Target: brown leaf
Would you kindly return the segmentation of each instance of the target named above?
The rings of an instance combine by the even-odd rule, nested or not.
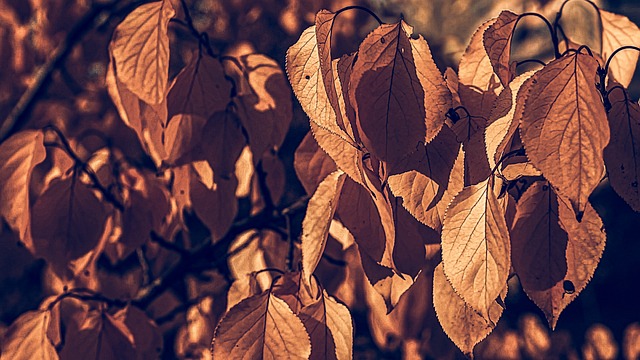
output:
[[[45,259],[60,273],[66,270],[70,261],[78,259],[97,247],[103,235],[108,215],[106,206],[100,201],[89,187],[78,179],[76,174],[63,178],[54,179],[43,193],[36,201],[32,209],[31,231],[36,255]]]
[[[365,153],[361,150],[347,142],[343,141],[341,137],[311,122],[310,125],[313,136],[322,150],[335,162],[338,168],[346,173],[349,178],[359,184],[365,184],[365,175],[362,164]]]
[[[116,76],[131,91],[144,102],[151,104],[159,104],[164,100],[168,81],[169,57],[169,38],[167,32],[169,20],[176,14],[170,2],[165,0],[142,5],[131,12],[115,29],[110,47],[115,63]]]
[[[331,221],[338,206],[338,202],[345,179],[344,172],[338,170],[328,175],[320,184],[309,201],[307,209],[302,225],[302,233],[301,237],[302,245],[302,275],[305,282],[308,286],[311,277],[317,266],[324,251]]]
[[[503,90],[498,97],[494,108],[489,119],[488,124],[484,130],[485,136],[486,151],[490,168],[493,169],[507,151],[513,137],[516,133],[520,118],[522,114],[524,103],[528,89],[532,82],[527,80],[534,74],[534,71],[530,71],[517,76]]]
[[[487,119],[494,105],[495,100],[502,89],[502,86],[497,76],[493,71],[491,60],[488,55],[483,43],[483,33],[498,20],[494,18],[486,22],[479,27],[473,35],[466,49],[461,58],[458,70],[458,92],[461,103],[471,115]]]
[[[367,36],[360,46],[357,59],[353,69],[349,91],[349,98],[355,109],[358,131],[365,146],[382,161],[394,162],[413,151],[418,144],[431,141],[441,129],[447,112],[451,106],[451,96],[442,76],[432,60],[430,50],[424,38],[411,39],[413,29],[403,21],[396,24],[383,24]]]
[[[111,98],[114,103],[123,122],[135,131],[141,144],[145,147],[146,151],[158,166],[162,160],[166,158],[165,150],[162,142],[164,127],[167,120],[168,113],[166,100],[156,104],[149,104],[140,99],[137,95],[130,91],[127,87],[115,74],[115,63],[112,56],[110,62],[107,72],[106,81],[107,89]]]
[[[595,80],[598,63],[593,57],[579,53],[575,53],[553,61],[534,75],[528,97],[525,101],[524,111],[520,125],[520,134],[528,156],[533,165],[541,171],[551,184],[558,188],[558,195],[568,198],[579,220],[587,206],[589,196],[604,176],[603,148],[609,143],[609,126],[599,93],[595,86]]]
[[[235,196],[235,190],[238,183],[234,175],[228,179],[221,178],[217,179],[213,188],[209,189],[192,173],[190,180],[189,190],[190,198],[193,210],[199,218],[211,232],[212,240],[216,241],[226,234],[236,216],[238,209],[237,200]]]
[[[20,239],[31,252],[35,251],[31,238],[31,218],[29,208],[30,204],[29,187],[33,169],[45,159],[46,153],[43,143],[44,137],[41,131],[28,130],[17,133],[0,144],[0,214],[6,221],[13,231],[17,233]]]
[[[241,153],[246,143],[243,131],[241,125],[237,116],[228,111],[214,113],[207,121],[202,131],[202,142],[200,144],[203,158],[209,163],[216,177],[228,179],[234,174],[235,164]]]
[[[294,359],[307,359],[311,353],[311,345],[309,337],[300,319],[292,312],[287,303],[275,296],[269,290],[245,299],[229,310],[217,326],[212,343],[212,355],[214,359],[250,358],[261,359],[277,359],[281,358]]]
[[[510,266],[510,249],[509,234],[505,218],[504,210],[498,203],[493,187],[493,180],[490,178],[476,185],[465,187],[452,201],[447,210],[442,229],[442,254],[444,271],[456,292],[470,306],[484,316],[489,313],[491,305],[499,295],[508,278]]]
[[[320,65],[320,61],[315,26],[311,26],[303,32],[297,42],[288,49],[286,57],[286,68],[291,86],[303,109],[311,121],[323,130],[356,148],[354,143],[338,124],[336,112],[331,103],[327,94]]]
[[[106,312],[97,310],[91,310],[77,317],[78,323],[68,328],[65,335],[65,343],[60,353],[61,358],[86,359],[99,359],[103,360],[112,359],[120,359],[124,358],[131,359],[136,359],[136,351],[133,335],[121,317],[117,318]]]
[[[261,54],[251,54],[242,56],[236,60],[242,68],[240,69],[235,66],[226,66],[227,72],[236,80],[237,94],[234,102],[238,108],[238,115],[243,126],[247,132],[249,144],[256,160],[260,158],[266,150],[280,147],[285,138],[292,119],[292,105],[290,88],[285,75],[276,61]]]
[[[463,155],[460,150],[460,144],[456,141],[455,136],[448,126],[444,126],[440,132],[432,142],[418,148],[415,152],[399,163],[399,167],[404,168],[401,172],[392,168],[391,173],[400,172],[389,177],[388,182],[390,188],[394,195],[403,199],[403,205],[417,220],[437,231],[441,230],[442,222],[446,208],[451,200],[463,187],[463,173],[462,161]]]
[[[611,130],[611,140],[604,150],[604,159],[612,188],[636,211],[640,212],[640,193],[639,189],[640,175],[640,105],[630,99],[629,95],[625,89],[620,88],[609,92],[608,98],[612,106],[607,115]],[[613,82],[612,86],[617,85]]]
[[[323,179],[337,168],[334,161],[319,147],[311,132],[308,132],[296,150],[294,156],[294,167],[298,178],[302,184],[307,194],[312,194]]]
[[[133,338],[133,343],[136,355],[135,359],[142,360],[160,357],[162,353],[163,343],[163,338],[159,328],[142,310],[129,304],[128,306],[114,314],[113,319],[117,322],[123,324],[130,331]]]
[[[503,307],[496,301],[492,301],[488,310],[488,315],[483,316],[466,303],[455,291],[445,275],[443,264],[439,264],[435,269],[433,281],[433,303],[439,321],[443,329],[447,335],[465,355],[472,356],[474,347],[488,335],[492,332],[503,311]],[[500,292],[500,298],[504,301],[507,292],[506,284],[504,284]]]
[[[606,60],[617,49],[623,46],[628,45],[640,46],[640,30],[636,24],[631,21],[625,16],[613,13],[600,9],[599,11],[602,24],[602,55]],[[626,88],[631,83],[636,67],[639,55],[637,51],[633,50],[624,50],[616,55],[611,62],[609,70],[615,80],[621,84]]]
[[[513,74],[511,73],[510,60],[511,47],[513,32],[520,16],[508,10],[503,10],[492,24],[484,31],[483,38],[483,42],[494,72],[500,80],[503,86],[507,86],[511,81]]]
[[[35,311],[29,311],[18,317],[4,335],[2,341],[2,350],[0,356],[1,360],[18,359],[55,360],[59,358],[53,343],[47,333],[51,326],[55,326],[52,320],[51,312],[46,310],[39,310]]]
[[[163,142],[167,156],[167,162],[173,165],[181,165],[194,160],[202,160],[194,153],[200,141],[208,141],[202,138],[202,130],[207,120],[217,112],[223,112],[226,108],[230,101],[231,84],[227,80],[222,66],[218,60],[206,55],[197,53],[193,55],[191,61],[177,76],[172,84],[167,97],[168,119],[167,127],[164,133]]]
[[[524,194],[517,204],[517,210],[512,231],[512,259],[514,268],[526,293],[545,314],[551,327],[555,328],[559,316],[569,303],[574,300],[585,287],[593,275],[604,250],[605,236],[601,219],[589,203],[581,223],[576,220],[574,211],[560,198],[546,182],[535,182]]]

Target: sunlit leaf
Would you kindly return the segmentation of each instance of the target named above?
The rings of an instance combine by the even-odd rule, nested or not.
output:
[[[560,198],[546,182],[535,182],[524,194],[517,204],[517,210],[512,231],[512,259],[514,268],[526,293],[544,313],[551,327],[555,328],[559,316],[569,303],[574,300],[585,287],[593,275],[604,250],[605,236],[601,219],[592,207],[588,204],[581,223],[576,220],[574,211]]]
[[[309,282],[310,278],[318,264],[323,253],[329,231],[330,224],[338,205],[338,201],[345,179],[344,173],[338,170],[328,175],[320,184],[309,201],[306,214],[302,224],[302,233],[301,237],[302,245],[302,275],[305,282]]]
[[[364,151],[358,149],[347,142],[342,140],[339,136],[328,131],[312,122],[310,122],[313,137],[317,142],[320,147],[336,164],[339,169],[343,171],[354,181],[359,184],[365,184],[365,176],[362,162],[365,155]]]
[[[254,359],[307,359],[311,353],[311,342],[303,324],[284,301],[273,295],[268,290],[262,293],[248,298],[231,308],[218,325],[216,329],[212,344],[212,355],[214,359],[250,358]]]
[[[163,0],[142,5],[131,12],[115,29],[110,47],[115,61],[116,76],[138,97],[145,102],[151,104],[161,103],[165,97],[168,80],[169,60],[169,38],[167,32],[169,20],[176,14],[170,2]]]
[[[623,46],[628,45],[640,46],[640,30],[636,24],[631,21],[625,16],[613,13],[600,9],[599,11],[602,22],[602,55],[606,60],[617,49]],[[611,61],[609,70],[615,80],[627,88],[632,81],[639,55],[638,51],[632,50],[625,50],[616,55]]]
[[[499,78],[503,86],[507,86],[513,76],[510,67],[510,58],[512,38],[513,32],[519,16],[511,11],[503,10],[496,19],[485,31],[483,35],[483,43],[494,71]]]
[[[55,360],[59,358],[53,343],[46,333],[49,331],[50,326],[54,326],[50,311],[44,310],[26,312],[18,317],[4,335],[0,355],[0,359],[6,360],[16,359]]]
[[[383,161],[392,162],[398,160],[415,149],[418,144],[431,141],[440,130],[444,122],[445,116],[451,105],[451,96],[442,76],[432,59],[428,45],[422,36],[415,40],[411,38],[413,29],[403,21],[396,24],[384,24],[377,28],[361,43],[356,61],[351,75],[350,100],[355,109],[359,133],[366,148]]]
[[[595,85],[595,80],[598,63],[593,57],[580,53],[574,53],[553,61],[534,75],[520,124],[520,133],[528,156],[531,161],[558,190],[558,194],[569,199],[579,220],[587,206],[589,196],[604,176],[603,148],[609,143],[609,126],[599,93]]]
[[[626,90],[619,88],[610,92],[608,98],[611,104],[611,108],[607,114],[611,130],[611,140],[604,150],[604,158],[612,188],[636,211],[640,211],[640,192],[639,188],[640,176],[640,105],[630,99]]]
[[[463,300],[454,290],[444,273],[444,268],[441,263],[435,269],[433,281],[433,303],[439,321],[443,329],[447,335],[456,345],[462,352],[468,356],[472,356],[474,347],[488,335],[492,332],[503,312],[503,308],[497,301],[493,301],[490,305],[487,315],[482,315],[466,303]],[[500,291],[500,297],[503,301],[506,296],[506,283]]]
[[[491,306],[502,290],[509,274],[510,264],[510,249],[509,234],[505,218],[504,209],[500,207],[493,189],[492,179],[488,179],[478,184],[466,187],[454,198],[447,210],[442,229],[442,254],[444,271],[456,292],[468,304],[482,315],[487,316]]]
[[[27,130],[15,134],[0,144],[0,213],[14,232],[18,233],[20,239],[30,251],[35,251],[31,240],[30,215],[29,207],[30,203],[29,186],[34,167],[46,159],[46,152],[43,143],[44,137],[42,131]]]
[[[312,194],[323,179],[337,168],[334,162],[319,146],[310,131],[304,138],[296,150],[294,156],[294,167],[298,178],[302,184],[307,194]]]

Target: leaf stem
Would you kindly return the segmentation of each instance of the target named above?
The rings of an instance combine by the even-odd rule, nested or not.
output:
[[[343,8],[335,12],[334,20],[340,13],[350,10],[359,10],[363,11],[367,13],[374,18],[379,24],[380,25],[385,24],[373,11],[366,7],[357,5],[352,5]]]
[[[548,29],[550,34],[553,45],[554,55],[555,59],[562,57],[559,51],[557,33],[556,35],[555,27],[551,25],[551,24],[547,18],[540,14],[531,12],[527,12],[520,15],[518,21],[522,18],[527,16],[531,16],[536,17],[540,19],[544,22]]]

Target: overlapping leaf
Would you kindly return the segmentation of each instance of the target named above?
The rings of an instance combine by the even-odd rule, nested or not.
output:
[[[603,177],[604,173],[603,149],[609,142],[609,126],[599,93],[595,86],[596,71],[599,63],[592,57],[581,53],[572,53],[552,62],[533,76],[529,94],[526,100],[520,126],[520,133],[528,156],[531,161],[558,190],[558,194],[570,200],[572,206],[579,220],[587,206],[589,196]]]
[[[616,192],[636,211],[640,211],[640,192],[639,188],[640,178],[640,106],[630,99],[626,90],[619,88],[610,92],[608,98],[611,104],[611,108],[607,114],[611,130],[611,140],[604,150],[604,158],[611,185]],[[616,86],[615,82],[611,85]]]
[[[308,359],[311,353],[311,345],[309,337],[301,320],[294,314],[285,301],[273,295],[268,289],[261,294],[252,296],[242,301],[232,308],[228,312],[217,326],[212,344],[212,355],[214,359],[239,358],[274,359]]]
[[[466,187],[454,198],[447,210],[442,231],[442,254],[444,271],[456,292],[470,306],[484,316],[489,313],[491,305],[503,289],[509,274],[510,264],[510,249],[509,234],[505,218],[504,209],[499,205],[493,189],[493,179],[488,179],[478,184]]]
[[[512,254],[513,266],[526,293],[544,313],[551,327],[555,328],[559,316],[569,303],[574,300],[585,287],[593,275],[604,249],[605,243],[605,236],[601,219],[592,207],[588,204],[581,222],[577,221],[573,209],[556,195],[552,188],[545,182],[535,182],[524,194],[518,203],[512,233]]]
[[[361,44],[351,77],[349,92],[349,99],[355,110],[358,131],[366,148],[383,161],[394,162],[413,151],[418,144],[431,141],[440,130],[444,122],[444,116],[451,106],[451,96],[442,76],[432,59],[428,45],[422,36],[415,40],[410,38],[413,29],[403,21],[396,24],[382,25],[369,34]]]
[[[503,308],[496,300],[491,303],[487,314],[483,315],[479,313],[465,302],[454,290],[450,283],[446,278],[442,263],[435,268],[433,280],[433,304],[439,321],[443,329],[447,335],[465,355],[472,357],[474,347],[488,335],[492,332],[503,312]],[[504,301],[506,294],[506,284],[503,284],[503,288],[500,293],[500,298]]]
[[[625,16],[611,13],[601,9],[599,11],[602,24],[602,55],[606,60],[617,49],[626,45],[640,46],[640,30],[637,25],[632,22]],[[625,87],[628,87],[634,75],[639,55],[637,51],[633,50],[625,50],[615,56],[610,63],[610,72],[613,76],[613,78]]]
[[[338,168],[335,163],[319,146],[310,131],[304,138],[296,150],[294,156],[294,167],[298,178],[302,184],[307,194],[312,194],[323,179]]]
[[[142,5],[133,10],[115,29],[110,48],[115,64],[116,77],[134,94],[143,101],[149,104],[159,104],[164,100],[168,81],[169,59],[169,38],[167,33],[168,23],[175,13],[170,1],[163,0]]]
[[[17,359],[52,360],[56,360],[59,358],[54,345],[48,335],[49,328],[52,324],[52,317],[50,311],[44,310],[36,310],[27,312],[18,317],[4,335],[0,352],[0,359],[4,360]]]
[[[338,170],[331,173],[320,183],[310,200],[305,217],[302,224],[302,275],[305,282],[309,282],[310,278],[318,264],[324,251],[331,221],[338,206],[338,202],[345,179],[344,173]]]
[[[18,233],[20,239],[30,251],[34,251],[31,235],[30,221],[31,221],[29,186],[34,167],[43,161],[46,156],[43,133],[39,131],[28,130],[15,134],[0,145],[0,214],[14,231]]]
[[[483,42],[495,74],[496,74],[505,88],[513,77],[510,66],[510,55],[511,51],[512,35],[519,18],[517,14],[507,10],[503,10],[496,19],[485,31],[483,35]]]

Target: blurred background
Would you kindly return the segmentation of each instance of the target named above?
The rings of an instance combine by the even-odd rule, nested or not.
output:
[[[511,280],[504,314],[494,332],[477,349],[477,358],[544,358],[591,359],[640,358],[640,214],[634,213],[604,182],[592,196],[592,203],[603,219],[608,237],[605,252],[592,281],[577,299],[563,313],[554,332],[548,330],[544,316],[521,290],[516,278]],[[370,8],[386,22],[396,22],[401,16],[427,39],[440,71],[450,67],[455,69],[471,35],[478,26],[505,8],[515,12],[536,11],[552,19],[563,2],[538,0],[369,0],[188,0],[195,27],[207,33],[216,52],[234,55],[257,52],[270,56],[284,66],[285,53],[305,28],[313,24],[315,13],[321,9],[336,10],[354,4]],[[120,122],[108,96],[104,82],[108,61],[107,45],[113,29],[124,14],[114,14],[89,25],[77,46],[73,47],[22,117],[19,128],[33,128],[53,123],[71,135],[93,128],[102,132],[132,157],[141,156],[141,149],[134,134]],[[35,74],[72,30],[73,26],[97,3],[107,3],[103,0],[0,0],[0,122],[8,116],[22,95],[36,79]],[[392,359],[415,356],[427,358],[458,358],[463,357],[441,331],[432,310],[419,315],[425,320],[410,340],[401,334],[382,330],[381,320],[368,316],[366,305],[352,308],[356,332],[354,355],[359,359]],[[43,264],[17,245],[6,224],[2,224],[0,234],[0,333],[23,312],[37,307],[46,294]],[[365,12],[349,11],[340,15],[334,28],[334,57],[357,50],[358,43],[377,25]],[[308,119],[294,100],[294,119],[286,141],[278,153],[286,165],[287,183],[284,204],[304,195],[292,167],[294,151],[308,130]],[[540,20],[528,19],[521,23],[513,48],[515,59],[546,58],[550,50],[548,32]],[[597,33],[594,10],[581,0],[568,3],[563,18],[577,25],[566,31],[577,39]],[[184,27],[171,26],[173,44],[171,76],[175,77],[197,42]],[[640,25],[640,3],[632,0],[596,1],[604,9],[625,15]],[[631,86],[632,95],[638,98],[640,81],[636,78]],[[430,293],[424,293],[422,305],[430,307]],[[165,338],[165,348],[173,346],[174,338]],[[396,316],[412,317],[410,309]]]

